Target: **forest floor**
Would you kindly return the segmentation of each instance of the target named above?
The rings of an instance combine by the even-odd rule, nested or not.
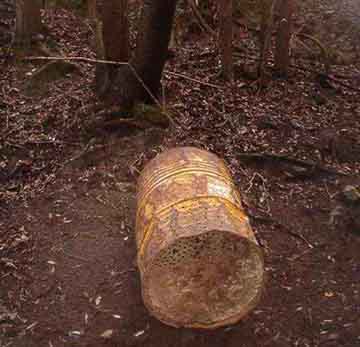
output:
[[[318,73],[324,71],[319,57],[295,43],[293,64],[288,81],[269,78],[266,89],[259,91],[255,82],[244,77],[256,54],[252,32],[243,27],[238,28],[240,55],[247,58],[237,58],[234,84],[224,83],[219,76],[218,56],[214,40],[204,33],[188,32],[166,67],[163,82],[167,108],[172,112],[175,121],[167,129],[126,125],[110,127],[96,117],[95,105],[97,100],[92,90],[94,65],[76,61],[77,69],[61,79],[29,89],[28,81],[42,62],[14,61],[1,51],[0,104],[0,347],[118,346],[177,347],[333,346],[354,347],[360,345],[360,207],[343,194],[344,187],[360,187],[360,1],[304,1],[295,27],[317,36],[332,52],[331,79],[324,80]],[[267,280],[266,289],[260,304],[251,314],[235,326],[208,332],[169,328],[150,316],[142,303],[134,237],[136,179],[143,166],[158,153],[176,145],[189,145],[211,150],[226,160],[242,195],[243,202],[265,256]],[[57,54],[94,58],[91,29],[86,19],[66,10],[58,9],[43,16],[49,32],[46,42],[56,42],[50,49]]]

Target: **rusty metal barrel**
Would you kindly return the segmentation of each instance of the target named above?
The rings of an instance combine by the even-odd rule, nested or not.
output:
[[[224,162],[215,155],[206,151],[190,147],[181,147],[168,150],[159,155],[147,164],[140,176],[138,184],[136,234],[138,256],[137,260],[141,276],[143,301],[151,314],[170,326],[210,329],[236,323],[256,306],[262,293],[264,278],[264,268],[263,257],[241,203],[240,196]]]

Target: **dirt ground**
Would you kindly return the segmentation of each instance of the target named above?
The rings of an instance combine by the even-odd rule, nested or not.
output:
[[[360,345],[360,207],[343,196],[345,186],[360,186],[360,3],[356,1],[332,1],[304,1],[295,28],[306,28],[306,33],[314,33],[334,51],[331,79],[323,80],[318,56],[295,46],[293,64],[288,81],[271,79],[264,90],[258,91],[255,82],[244,78],[244,67],[252,63],[252,33],[245,28],[238,28],[248,59],[238,58],[235,84],[226,84],[219,77],[219,67],[215,41],[204,33],[190,32],[185,35],[183,44],[175,49],[175,57],[168,61],[163,81],[167,106],[174,116],[174,123],[167,129],[129,125],[108,126],[96,115],[97,100],[92,91],[94,68],[92,64],[77,62],[78,70],[31,93],[23,86],[42,62],[17,62],[1,50],[0,101],[0,347],[65,346],[229,347],[288,346],[356,347]],[[169,328],[151,317],[143,306],[137,269],[134,231],[136,180],[143,166],[159,152],[177,145],[190,145],[211,150],[226,160],[242,195],[243,202],[265,256],[266,266],[266,288],[259,306],[237,325],[209,332]],[[85,19],[65,10],[59,9],[45,14],[44,20],[49,30],[48,43],[57,54],[94,58],[90,25]]]

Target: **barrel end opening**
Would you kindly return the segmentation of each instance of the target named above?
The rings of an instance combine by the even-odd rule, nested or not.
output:
[[[201,234],[177,239],[160,251],[154,261],[146,266],[143,276],[143,293],[144,301],[152,314],[165,323],[176,327],[209,328],[214,328],[235,323],[243,317],[256,306],[262,293],[264,280],[264,267],[262,253],[258,245],[251,241],[234,233],[221,230],[211,230]]]

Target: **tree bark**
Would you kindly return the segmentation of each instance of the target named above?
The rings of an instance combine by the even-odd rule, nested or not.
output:
[[[262,11],[261,29],[260,38],[260,58],[258,68],[258,72],[260,88],[264,87],[266,77],[265,74],[265,68],[267,60],[268,55],[271,49],[272,37],[273,28],[274,24],[274,17],[275,9],[277,8],[279,0],[272,0],[271,4],[264,1]]]
[[[292,30],[292,19],[295,5],[293,0],[282,0],[279,6],[279,25],[277,34],[276,39],[275,62],[275,68],[278,74],[279,75],[285,77],[287,76],[290,63],[290,42]]]
[[[134,57],[130,61],[131,66],[124,66],[120,69],[114,82],[110,87],[105,89],[106,98],[125,107],[133,106],[136,102],[153,103],[158,94],[161,83],[161,78],[163,70],[168,53],[168,48],[177,0],[144,0],[137,39],[137,44]]]
[[[90,20],[90,21],[94,22],[97,18],[97,1],[95,0],[87,0],[87,14]]]
[[[232,15],[233,17],[233,0],[220,0],[219,5],[220,31],[219,29],[219,46],[221,57],[222,69],[222,73],[225,79],[229,81],[233,81],[233,52],[232,48],[233,30]]]
[[[32,39],[36,34],[40,33],[42,28],[41,18],[41,14],[42,0],[16,0],[16,27],[15,40],[17,44],[22,46],[26,46],[30,45]]]
[[[103,30],[103,37],[105,52],[105,56],[107,60],[118,61],[128,61],[130,52],[129,39],[128,5],[128,0],[107,0],[103,2],[102,14]]]
[[[96,27],[96,37],[97,55],[98,59],[103,59],[112,61],[125,62],[129,60],[130,53],[129,32],[128,9],[128,0],[107,0],[102,2],[101,17],[101,21],[95,19]],[[104,92],[104,86],[112,84],[116,75],[117,66],[98,64],[96,67],[96,73],[95,84],[97,93],[102,96]]]

